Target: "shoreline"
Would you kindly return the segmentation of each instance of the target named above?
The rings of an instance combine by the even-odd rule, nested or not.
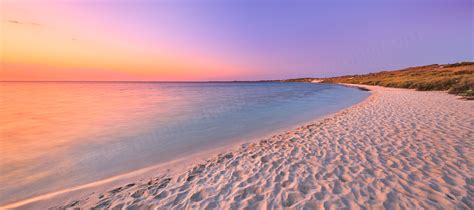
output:
[[[325,114],[318,117],[289,127],[278,129],[267,134],[263,134],[256,137],[237,140],[231,144],[219,146],[215,148],[199,152],[186,155],[177,159],[139,169],[88,183],[38,195],[24,199],[7,203],[0,205],[0,209],[8,209],[28,206],[33,205],[38,202],[42,202],[50,200],[57,201],[57,200],[62,201],[70,196],[77,197],[81,197],[91,195],[95,193],[95,191],[106,190],[115,186],[124,185],[130,182],[138,182],[158,174],[172,176],[185,171],[192,166],[204,162],[208,159],[218,155],[234,151],[238,149],[243,145],[252,143],[256,143],[264,139],[290,132],[308,125],[317,123],[338,113],[351,108],[368,100],[374,94],[372,93],[361,101],[343,109]],[[335,84],[338,85],[345,86],[351,88],[361,89],[354,86],[349,86],[342,84]],[[65,199],[57,199],[63,197]]]
[[[89,208],[93,207],[102,208],[150,207],[157,208],[276,208],[280,207],[297,208],[355,208],[359,207],[388,208],[473,208],[472,193],[474,186],[474,158],[468,156],[473,147],[474,129],[465,123],[474,118],[474,113],[470,112],[474,106],[470,101],[456,100],[455,96],[442,92],[427,92],[371,86],[361,86],[371,89],[372,94],[361,102],[284,133],[230,148],[225,152],[203,161],[197,161],[185,170],[171,174],[155,174],[136,182],[109,187],[87,195],[75,196],[22,206],[22,208]]]

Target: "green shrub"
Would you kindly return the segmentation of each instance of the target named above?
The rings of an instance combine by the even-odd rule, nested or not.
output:
[[[324,82],[339,83],[348,83],[372,85],[376,85],[388,87],[403,88],[410,88],[422,91],[437,90],[448,90],[449,93],[468,96],[472,96],[474,88],[474,62],[462,62],[460,63],[441,65],[436,64],[424,66],[414,67],[404,69],[395,71],[385,71],[363,75],[356,75],[341,77],[336,77],[324,79]]]

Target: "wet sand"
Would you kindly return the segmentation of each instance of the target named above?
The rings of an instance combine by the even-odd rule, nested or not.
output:
[[[147,207],[162,209],[175,208],[211,209],[262,208],[356,208],[364,207],[375,208],[451,208],[474,209],[474,102],[459,99],[444,92],[422,92],[411,90],[367,86],[373,93],[363,102],[311,124],[291,131],[255,142],[244,144],[237,148],[171,173],[159,173],[139,181],[120,185],[79,197],[69,197],[56,201],[56,205],[49,206],[57,208],[72,207],[89,208],[93,207],[104,208]]]

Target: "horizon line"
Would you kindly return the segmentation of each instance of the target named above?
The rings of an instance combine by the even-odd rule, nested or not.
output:
[[[319,79],[315,77],[301,77],[301,78],[279,79],[274,79],[252,80],[0,80],[0,82],[133,82],[140,83],[138,82],[148,83],[146,82],[152,83],[156,82],[167,83],[203,83],[218,82],[216,83],[223,82],[273,82],[290,80],[301,79]]]
[[[132,82],[141,83],[139,82],[148,83],[200,83],[204,83],[217,82],[215,83],[223,82],[221,83],[228,82],[264,82],[281,81],[288,80],[286,79],[270,79],[268,80],[198,80],[194,81],[182,80],[173,81],[169,80],[170,81],[150,80],[10,80],[0,81],[1,82],[128,82]]]

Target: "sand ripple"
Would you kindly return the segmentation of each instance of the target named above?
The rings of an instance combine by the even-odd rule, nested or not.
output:
[[[447,208],[474,209],[474,146],[474,103],[455,99],[454,96],[439,92],[419,92],[407,90],[372,87],[374,93],[364,102],[316,123],[281,135],[274,136],[256,143],[244,144],[239,150],[217,156],[191,168],[177,176],[161,175],[151,179],[115,188],[107,192],[97,193],[89,197],[73,200],[55,208],[73,207],[124,208],[128,207],[165,209],[172,208],[214,209],[267,208],[328,208],[332,209],[347,208],[355,209],[362,208]]]

